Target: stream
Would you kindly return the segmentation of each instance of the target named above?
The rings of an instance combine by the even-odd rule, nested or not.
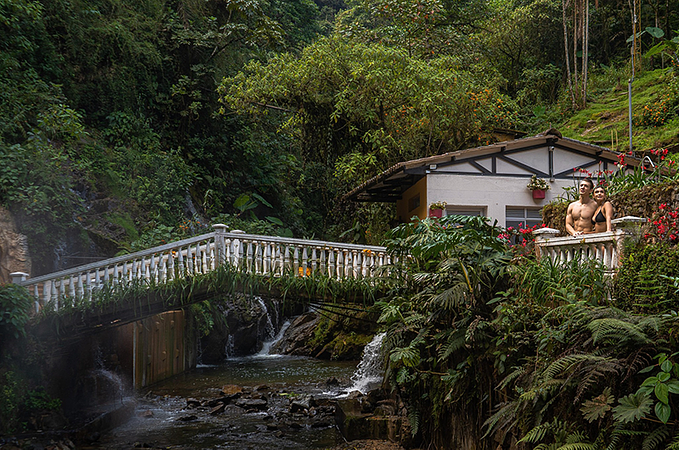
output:
[[[330,448],[344,441],[335,424],[334,413],[334,399],[345,396],[349,391],[366,388],[366,377],[374,377],[374,373],[366,373],[366,351],[361,369],[357,371],[357,362],[319,360],[311,358],[267,354],[270,345],[265,345],[263,351],[256,355],[229,359],[218,365],[200,365],[195,369],[157,384],[148,391],[137,396],[134,416],[125,424],[97,438],[87,449],[165,448],[170,449],[278,449],[293,450]]]

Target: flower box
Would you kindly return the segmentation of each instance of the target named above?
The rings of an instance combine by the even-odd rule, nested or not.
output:
[[[532,192],[533,199],[544,199],[545,197],[545,190],[539,189],[533,189]]]
[[[442,216],[443,210],[441,209],[430,209],[429,212],[429,217],[432,218],[441,218]]]

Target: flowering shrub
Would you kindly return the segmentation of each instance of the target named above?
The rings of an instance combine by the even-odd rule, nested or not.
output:
[[[531,253],[534,247],[535,237],[533,233],[536,229],[545,227],[545,224],[535,225],[530,228],[527,224],[524,228],[523,223],[519,223],[519,227],[515,228],[510,226],[503,232],[498,235],[498,238],[503,241],[511,247],[518,253],[525,254]]]
[[[672,101],[669,94],[665,94],[661,98],[650,105],[645,105],[641,111],[640,115],[635,118],[636,125],[641,126],[662,126],[669,120],[674,113],[672,106]]]
[[[532,191],[533,190],[546,190],[550,189],[550,186],[546,180],[539,178],[534,174],[531,178],[530,182],[528,183],[527,188]]]
[[[658,212],[652,218],[649,231],[644,236],[645,239],[656,243],[668,243],[672,245],[679,242],[679,229],[678,225],[679,211],[675,208],[670,208],[664,203],[659,206]]]
[[[437,202],[432,202],[429,207],[432,210],[442,210],[446,208],[447,203],[444,201],[441,201]]]

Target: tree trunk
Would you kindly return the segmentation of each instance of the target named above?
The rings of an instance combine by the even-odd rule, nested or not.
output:
[[[564,37],[565,60],[567,71],[567,78],[572,104],[573,109],[575,109],[576,105],[573,87],[571,69],[570,67],[569,56],[568,35],[567,30],[567,21],[566,10],[568,6],[568,0],[562,0],[563,21]]]

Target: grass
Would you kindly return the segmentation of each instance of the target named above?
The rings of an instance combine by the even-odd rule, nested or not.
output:
[[[621,151],[628,151],[629,136],[628,129],[628,88],[627,81],[629,76],[626,69],[605,68],[593,73],[588,107],[576,113],[565,121],[559,128],[563,135],[575,139],[582,140]],[[632,85],[632,99],[633,117],[638,117],[644,106],[651,105],[659,99],[661,95],[666,94],[673,75],[670,71],[659,69],[637,74]],[[679,116],[675,115],[662,126],[633,126],[633,144],[636,151],[642,151],[670,146],[679,143]]]

